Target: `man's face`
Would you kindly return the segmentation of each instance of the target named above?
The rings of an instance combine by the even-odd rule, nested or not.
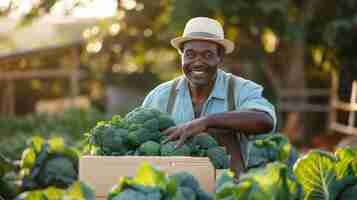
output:
[[[181,56],[182,62],[182,69],[184,74],[190,83],[191,85],[200,87],[205,86],[211,85],[215,79],[216,73],[217,73],[218,65],[221,63],[222,59],[218,52],[219,45],[213,42],[206,41],[200,40],[194,40],[185,43],[183,47]]]

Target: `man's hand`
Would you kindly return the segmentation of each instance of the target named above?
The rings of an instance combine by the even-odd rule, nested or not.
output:
[[[175,139],[179,138],[179,141],[176,147],[177,148],[181,147],[186,141],[188,139],[194,136],[203,132],[207,130],[207,125],[205,119],[206,118],[201,118],[173,127],[167,129],[162,132],[167,135],[168,135],[168,138],[161,143],[166,143],[171,140],[175,140]]]
[[[269,132],[273,129],[274,125],[272,117],[265,112],[259,110],[249,109],[251,110],[232,111],[208,115],[180,125],[165,130],[164,133],[170,136],[162,143],[165,143],[171,140],[179,138],[179,142],[177,146],[178,147],[182,146],[186,140],[195,135],[205,132],[213,133],[220,129],[219,134],[229,134],[233,132],[242,132],[246,134],[250,134],[265,133]]]

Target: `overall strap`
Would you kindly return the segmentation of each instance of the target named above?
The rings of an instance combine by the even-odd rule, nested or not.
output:
[[[227,98],[228,104],[228,111],[232,111],[236,110],[235,96],[235,82],[234,78],[232,74],[229,75],[228,92],[228,100]],[[240,162],[236,163],[238,164],[238,169],[242,171],[245,171],[246,167],[245,166],[245,162],[243,156],[242,150],[241,139],[243,139],[241,133],[237,133],[235,134],[237,141],[238,139],[238,146],[240,158]]]
[[[180,80],[180,78],[176,78],[173,82],[168,101],[167,108],[167,113],[171,115],[175,104],[177,92],[176,89],[178,84]]]
[[[235,99],[234,94],[235,84],[234,79],[232,75],[229,76],[228,91],[228,111],[231,111],[236,110]]]

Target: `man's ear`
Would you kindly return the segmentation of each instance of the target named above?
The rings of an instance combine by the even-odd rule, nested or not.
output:
[[[224,54],[222,54],[218,57],[220,58],[220,62],[222,63],[224,58]]]
[[[223,60],[225,53],[225,48],[221,46],[219,46],[217,50],[218,50],[218,55],[220,59],[220,62],[223,62]]]

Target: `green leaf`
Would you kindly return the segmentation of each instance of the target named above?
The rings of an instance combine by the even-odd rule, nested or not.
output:
[[[335,199],[350,200],[355,199],[355,194],[357,188],[353,186],[357,186],[357,177],[351,176],[347,176],[337,181],[332,185],[331,190],[334,196],[331,197],[331,199]],[[354,195],[353,193],[354,190]]]
[[[357,176],[357,160],[354,160],[351,164],[352,168],[352,172],[354,176]]]
[[[215,199],[219,200],[220,199],[224,199],[231,196],[234,196],[236,190],[239,191],[237,187],[237,185],[232,182],[227,182],[225,183],[224,183],[218,187],[215,193]]]
[[[77,163],[79,159],[80,154],[79,151],[73,148],[65,148],[63,152],[63,155],[69,158],[75,162]]]
[[[244,199],[256,200],[268,198],[269,200],[269,198],[261,189],[255,181],[251,179],[248,179],[239,183],[236,190],[233,194],[236,200],[246,200]],[[276,198],[271,198],[274,199]]]
[[[65,144],[63,138],[58,137],[54,137],[56,138],[53,138],[48,141],[49,147],[49,152],[52,153],[63,153],[65,149]]]
[[[46,141],[42,138],[38,136],[34,136],[33,138],[32,136],[30,143],[30,147],[32,147],[37,155],[38,154],[42,151],[43,146],[45,142]]]
[[[252,180],[260,187],[253,190],[257,190],[259,189],[260,193],[264,193],[264,196],[269,199],[294,199],[296,195],[297,190],[295,189],[298,187],[296,182],[292,180],[289,173],[289,169],[287,165],[280,162],[273,162],[275,163],[270,163],[264,168],[259,168],[250,170],[247,174],[243,174],[240,179],[243,181],[248,180]],[[258,199],[265,198],[262,196],[256,196],[254,193],[254,199]],[[290,184],[287,183],[290,182]]]
[[[156,169],[146,162],[144,162],[140,167],[134,179],[135,183],[140,184],[146,186],[154,187],[158,187],[161,189],[166,190],[167,184],[167,175],[162,171],[158,171],[160,170]]]
[[[341,197],[338,199],[345,200],[354,200],[356,199],[357,189],[357,184],[353,184],[355,185],[351,186],[343,192],[341,193],[339,197]]]
[[[40,190],[36,191],[33,191],[21,193],[15,200],[48,200],[45,193],[43,191],[39,191]]]
[[[305,195],[305,200],[317,200],[321,199],[326,200],[330,199],[332,195],[330,189],[332,184],[336,181],[336,177],[335,166],[337,160],[335,156],[329,153],[322,151],[318,150],[314,150],[302,157],[298,160],[294,167],[294,173],[299,183],[302,184]]]
[[[259,167],[263,166],[270,162],[279,161],[289,165],[291,169],[297,157],[297,153],[294,148],[289,142],[288,138],[286,136],[279,134],[275,134],[273,135],[267,135],[256,140],[249,146],[248,150],[248,168],[252,168]]]
[[[177,188],[177,183],[175,179],[176,178],[171,178],[168,183],[167,186],[167,192],[169,196],[174,196],[176,194]]]
[[[23,153],[22,155],[21,164],[20,163],[21,168],[26,168],[31,169],[33,166],[35,162],[36,158],[36,154],[34,149],[32,148],[27,148]]]
[[[353,173],[353,169],[352,167],[353,163],[357,158],[357,153],[355,149],[351,148],[340,148],[335,151],[335,155],[338,159],[338,161],[336,165],[336,169],[337,179],[341,179],[346,176],[354,174]]]
[[[227,169],[225,171],[224,169],[218,178],[216,182],[216,190],[217,190],[224,184],[229,182],[234,183],[234,174],[231,170]]]
[[[6,174],[7,173],[11,171],[14,171],[16,167],[16,165],[11,161],[0,153],[0,178]]]
[[[121,177],[118,182],[111,190],[108,195],[107,199],[110,200],[111,200],[117,195],[124,190],[126,186],[133,184],[133,180],[128,177]]]
[[[60,189],[55,187],[48,187],[47,189],[43,191],[46,196],[50,198],[49,199],[57,200],[61,200],[63,197],[65,193],[65,190],[64,189]]]
[[[73,183],[73,185],[69,188],[67,193],[66,196],[73,200],[95,200],[95,195],[93,191],[93,190],[83,183],[76,181],[78,182]]]
[[[289,168],[285,164],[279,162],[269,163],[266,167],[253,169],[248,171],[248,173],[241,175],[239,182],[236,185],[232,180],[222,184],[216,191],[215,195],[216,199],[226,199],[233,198],[237,200],[246,199],[254,200],[267,199],[281,199],[294,200],[301,196],[298,183],[291,178],[289,172]]]
[[[291,152],[292,152],[292,145],[287,142],[287,143],[281,145],[280,152],[279,150],[278,156],[278,160],[283,162],[289,160]]]

